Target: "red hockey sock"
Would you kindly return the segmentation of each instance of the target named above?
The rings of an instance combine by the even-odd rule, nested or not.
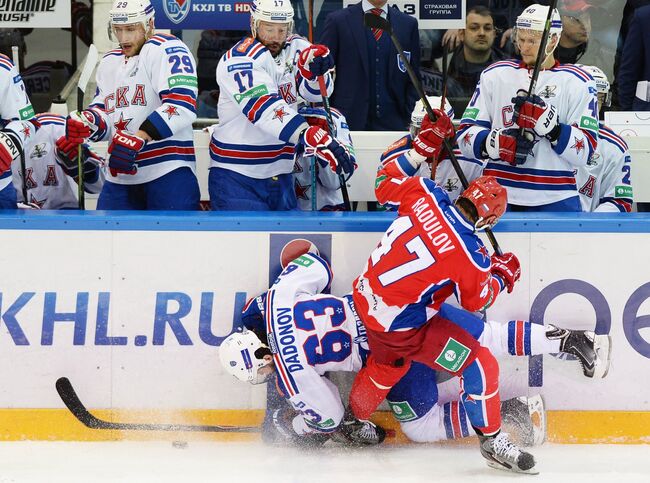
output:
[[[349,404],[352,412],[357,419],[366,420],[370,417],[384,399],[390,390],[401,378],[408,371],[410,364],[405,364],[399,367],[376,363],[373,357],[369,356],[366,367],[363,367],[354,380],[349,399]]]

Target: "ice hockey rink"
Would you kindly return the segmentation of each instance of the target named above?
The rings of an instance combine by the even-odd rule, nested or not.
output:
[[[646,445],[571,445],[547,444],[531,449],[538,461],[539,475],[520,475],[488,468],[475,445],[416,445],[358,449],[323,448],[313,451],[271,447],[255,442],[189,442],[185,448],[179,448],[168,442],[105,442],[83,443],[51,442],[0,442],[0,483],[111,482],[195,482],[254,483],[267,482],[300,483],[322,482],[333,483],[378,483],[451,481],[455,483],[469,481],[487,482],[520,479],[533,479],[538,482],[650,482],[650,447]]]

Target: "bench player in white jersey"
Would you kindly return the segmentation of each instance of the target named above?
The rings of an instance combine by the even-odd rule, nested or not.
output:
[[[78,209],[77,187],[78,169],[78,144],[65,139],[65,117],[49,113],[37,114],[32,120],[34,125],[31,135],[24,140],[25,166],[25,188],[28,200],[23,199],[23,179],[19,160],[13,161],[13,181],[19,201],[38,209]],[[104,182],[103,159],[85,145],[82,146],[84,161],[84,188],[87,193],[99,193]],[[10,123],[9,128],[16,123]]]
[[[254,0],[251,6],[251,36],[243,39],[228,51],[219,62],[216,75],[220,90],[218,106],[219,123],[213,130],[210,146],[211,164],[209,179],[209,188],[212,210],[294,210],[297,205],[293,182],[294,153],[297,148],[316,150],[317,155],[331,164],[338,164],[343,173],[352,173],[352,163],[347,149],[320,127],[309,125],[297,111],[299,96],[307,102],[323,102],[317,79],[323,75],[328,95],[332,92],[332,81],[329,72],[334,64],[326,46],[313,45],[300,36],[291,34],[294,11],[289,0]]]
[[[195,158],[192,123],[196,117],[197,78],[194,58],[185,44],[174,36],[154,33],[154,9],[148,0],[115,0],[110,11],[109,32],[120,43],[120,49],[110,51],[104,55],[97,69],[97,93],[87,110],[71,113],[67,122],[67,137],[76,140],[88,138],[92,141],[109,140],[107,177],[98,201],[97,209],[196,210],[199,205],[199,189],[195,171]]]
[[[0,127],[4,128],[8,123],[14,120],[22,121],[30,118],[34,115],[34,111],[26,91],[25,86],[17,68],[7,56],[0,54]],[[0,132],[0,209],[16,209],[17,205],[16,191],[12,183],[12,174],[11,165],[14,160],[19,160],[24,133],[19,135],[12,130],[5,132]]]
[[[447,155],[443,152],[434,164],[430,158],[420,165],[417,175],[427,178],[431,177],[432,165],[435,170],[435,181],[445,190],[452,201],[456,199],[464,189]],[[389,146],[380,158],[381,164],[385,164],[405,153],[413,147],[413,140],[419,133],[426,111],[421,100],[417,100],[411,115],[410,132]],[[468,181],[471,181],[482,175],[484,161],[464,156],[458,148],[454,146],[454,153]],[[427,96],[431,108],[440,109],[441,96]],[[445,112],[450,118],[454,118],[454,110],[449,103],[445,102]]]
[[[631,212],[633,200],[633,190],[631,184],[631,159],[627,145],[624,140],[603,122],[599,122],[599,142],[596,151],[586,167],[578,168],[576,172],[576,178],[578,190],[584,211],[607,212]],[[594,66],[580,66],[594,78],[598,93],[599,113],[603,105],[609,106],[610,92],[610,83],[602,70]]]
[[[509,209],[519,211],[581,211],[574,172],[575,167],[585,167],[595,151],[598,137],[597,104],[595,83],[588,73],[575,65],[556,63],[552,54],[558,44],[562,28],[559,14],[555,10],[552,16],[549,36],[536,87],[530,98],[526,97],[529,86],[531,70],[536,61],[549,7],[534,4],[524,10],[517,19],[513,36],[522,56],[522,61],[509,60],[494,63],[485,69],[461,121],[457,142],[464,156],[480,159],[489,158],[483,174],[494,176],[508,191]],[[525,128],[524,136],[519,136],[519,128]]]
[[[316,198],[316,209],[324,211],[345,211],[339,176],[325,165],[321,159],[315,158],[316,180],[315,192]],[[298,207],[302,210],[308,211],[312,209],[312,198],[314,191],[311,167],[314,156],[306,155],[305,149],[296,152],[293,176]],[[347,123],[342,113],[332,107],[331,114],[335,129],[335,137],[348,151],[353,167],[356,166],[352,141]],[[324,129],[328,129],[325,108],[317,106],[303,106],[298,111],[306,120],[310,126],[318,126]]]
[[[263,437],[269,442],[289,442],[305,445],[324,442],[339,427],[344,413],[338,390],[323,374],[327,371],[358,371],[364,364],[368,355],[365,332],[351,296],[337,297],[319,292],[330,286],[332,276],[328,264],[317,255],[310,253],[298,258],[288,265],[269,291],[250,300],[243,309],[242,318],[246,331],[232,333],[220,346],[220,360],[225,370],[240,380],[256,384],[270,380],[271,374],[277,374],[277,388],[288,400],[296,412],[286,411],[286,405],[273,399],[274,389],[269,386],[270,400],[267,408],[271,421],[263,426]],[[605,377],[609,362],[609,338],[586,331],[575,331],[518,320],[503,324],[492,321],[485,323],[480,318],[444,303],[440,309],[445,317],[461,326],[497,355],[519,356],[563,352],[577,356],[587,377]],[[416,363],[388,395],[389,404],[406,435],[413,441],[419,442],[461,438],[473,434],[461,400],[437,404],[438,394],[435,370]],[[502,406],[502,415],[516,423],[528,443],[534,442],[535,429],[525,405],[521,415],[521,404],[511,400]],[[352,442],[357,445],[381,442],[380,438],[372,439],[371,434],[376,431],[383,437],[382,430],[366,423],[366,433]],[[334,441],[350,443],[347,438],[336,435]]]

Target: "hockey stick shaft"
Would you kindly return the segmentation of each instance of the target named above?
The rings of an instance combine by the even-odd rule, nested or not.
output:
[[[437,118],[432,108],[427,99],[420,81],[405,55],[402,47],[390,24],[386,19],[368,12],[364,16],[364,21],[365,25],[371,28],[378,28],[388,33],[396,49],[419,96],[422,101],[426,111],[431,120],[435,121]],[[445,137],[444,142],[444,146],[448,153],[450,161],[455,171],[459,178],[464,189],[468,187],[469,183],[454,153],[452,144]],[[485,232],[496,254],[502,255],[502,251],[494,234],[490,228],[486,228]]]
[[[62,377],[56,381],[56,389],[63,402],[76,419],[90,429],[117,430],[150,431],[185,432],[227,432],[254,433],[262,431],[260,427],[231,426],[209,425],[189,425],[171,424],[111,422],[98,418],[88,411],[81,401],[68,378]]]
[[[25,205],[29,203],[27,190],[26,173],[26,162],[25,158],[24,147],[20,145],[19,149],[20,163],[22,182],[21,191]],[[12,59],[17,71],[20,72],[20,61],[19,46],[12,46]]]
[[[322,75],[318,77],[318,83],[326,115],[329,132],[332,137],[336,137],[336,132],[331,112],[324,75]],[[343,198],[344,206],[346,211],[351,211],[351,206],[346,182],[343,174],[339,174],[339,180]]]

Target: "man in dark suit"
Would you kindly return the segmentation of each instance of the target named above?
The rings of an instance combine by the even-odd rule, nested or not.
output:
[[[365,0],[332,13],[327,18],[319,42],[328,46],[335,62],[336,74],[334,91],[330,103],[344,113],[351,130],[406,130],[410,120],[410,115],[418,96],[388,34],[366,28],[363,22],[364,13],[374,9],[373,13],[380,14],[389,21],[416,73],[419,77],[420,52],[417,20],[393,7],[387,7],[386,0]]]
[[[618,85],[619,105],[621,110],[634,111],[650,111],[650,30],[646,27],[650,22],[650,5],[637,8],[631,21],[623,49],[617,79]]]

